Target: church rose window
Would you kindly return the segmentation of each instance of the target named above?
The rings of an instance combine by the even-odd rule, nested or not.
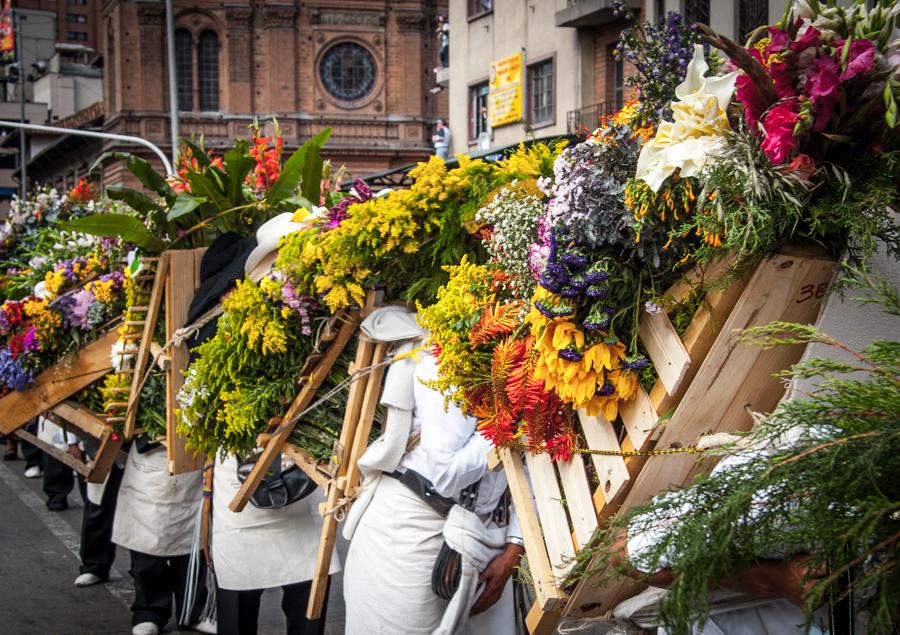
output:
[[[321,59],[319,66],[319,73],[323,84],[328,92],[335,98],[345,101],[355,101],[363,98],[371,92],[376,82],[376,63],[370,52],[364,47],[358,44],[350,42],[343,42],[333,46],[325,52]]]

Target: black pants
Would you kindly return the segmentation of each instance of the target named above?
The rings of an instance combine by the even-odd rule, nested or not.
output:
[[[84,506],[82,519],[80,553],[81,562],[80,573],[91,573],[103,579],[107,579],[115,557],[116,548],[111,539],[115,511],[119,488],[124,470],[114,464],[111,470],[99,505],[92,503],[87,496],[87,483],[83,477],[79,477],[78,482]]]
[[[48,454],[43,453],[43,490],[49,501],[63,501],[67,503],[68,494],[74,489],[75,483],[74,473],[71,467],[66,465]]]
[[[180,615],[187,582],[188,569],[190,556],[162,557],[131,551],[131,574],[134,580],[135,598],[132,608],[132,625],[147,622],[154,622],[161,630],[172,616],[173,598],[177,622]],[[206,602],[207,593],[205,585],[206,571],[204,562],[200,575],[201,583],[197,590],[194,606],[191,611],[189,624],[197,623]]]
[[[218,635],[257,635],[257,625],[260,607],[260,600],[263,589],[237,591],[218,588],[217,593],[217,623]],[[309,581],[284,586],[281,606],[287,621],[287,635],[323,635],[325,626],[328,591],[327,587],[322,614],[317,620],[307,620],[305,614],[313,582]]]
[[[26,441],[19,441],[21,448],[22,454],[26,462],[25,470],[36,466],[41,467],[43,453],[41,449]],[[27,424],[24,429],[32,434],[37,435],[37,421],[35,420]]]

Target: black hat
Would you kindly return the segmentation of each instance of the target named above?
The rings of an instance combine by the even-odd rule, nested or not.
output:
[[[200,285],[195,293],[188,312],[187,324],[191,324],[198,318],[217,304],[221,296],[233,286],[236,281],[244,278],[244,267],[248,257],[256,246],[255,237],[245,237],[233,232],[228,232],[217,238],[209,247],[202,257],[200,268]],[[202,328],[199,334],[190,340],[189,345],[191,349],[215,333],[216,320],[214,320]]]

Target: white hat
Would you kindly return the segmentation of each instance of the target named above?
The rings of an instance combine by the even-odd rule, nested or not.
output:
[[[391,342],[424,337],[429,334],[417,321],[417,314],[404,307],[395,305],[389,305],[375,310],[364,319],[360,326],[361,330],[369,337],[378,342]]]
[[[293,221],[294,213],[286,212],[272,218],[262,225],[257,231],[257,246],[250,254],[245,264],[245,271],[251,280],[259,281],[269,272],[277,256],[277,248],[281,238],[295,232],[308,228],[307,224]]]

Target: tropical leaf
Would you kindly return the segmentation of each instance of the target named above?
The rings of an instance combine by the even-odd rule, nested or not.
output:
[[[170,209],[167,215],[167,220],[172,221],[192,212],[202,204],[206,202],[206,198],[184,194],[179,194],[174,204]]]
[[[90,168],[91,172],[98,165],[109,158],[126,161],[126,165],[130,172],[136,176],[142,184],[150,190],[165,198],[169,206],[175,202],[176,194],[168,184],[164,176],[160,174],[145,160],[131,153],[123,152],[106,152],[99,157]]]
[[[142,192],[136,190],[125,186],[112,185],[107,187],[106,190],[108,197],[114,200],[120,200],[126,203],[130,207],[144,215],[148,215],[158,210],[158,205],[152,199]]]
[[[123,214],[108,213],[110,214],[96,214],[67,221],[59,224],[61,228],[73,231],[105,237],[118,237],[125,241],[154,253],[161,253],[167,246],[166,242],[153,235],[141,221],[134,217]]]
[[[278,178],[267,194],[265,200],[270,207],[276,207],[287,198],[292,196],[299,180],[302,176],[307,154],[312,146],[322,148],[332,133],[332,128],[325,128],[318,134],[298,148],[285,163]]]
[[[318,204],[321,196],[321,183],[323,171],[323,162],[320,156],[321,145],[312,144],[307,152],[301,175],[301,193],[303,197]]]
[[[240,204],[244,201],[243,186],[247,176],[251,171],[255,163],[254,159],[247,154],[247,144],[245,140],[241,140],[235,147],[226,152],[223,159],[228,181],[227,183],[226,194],[228,198],[235,206]]]

